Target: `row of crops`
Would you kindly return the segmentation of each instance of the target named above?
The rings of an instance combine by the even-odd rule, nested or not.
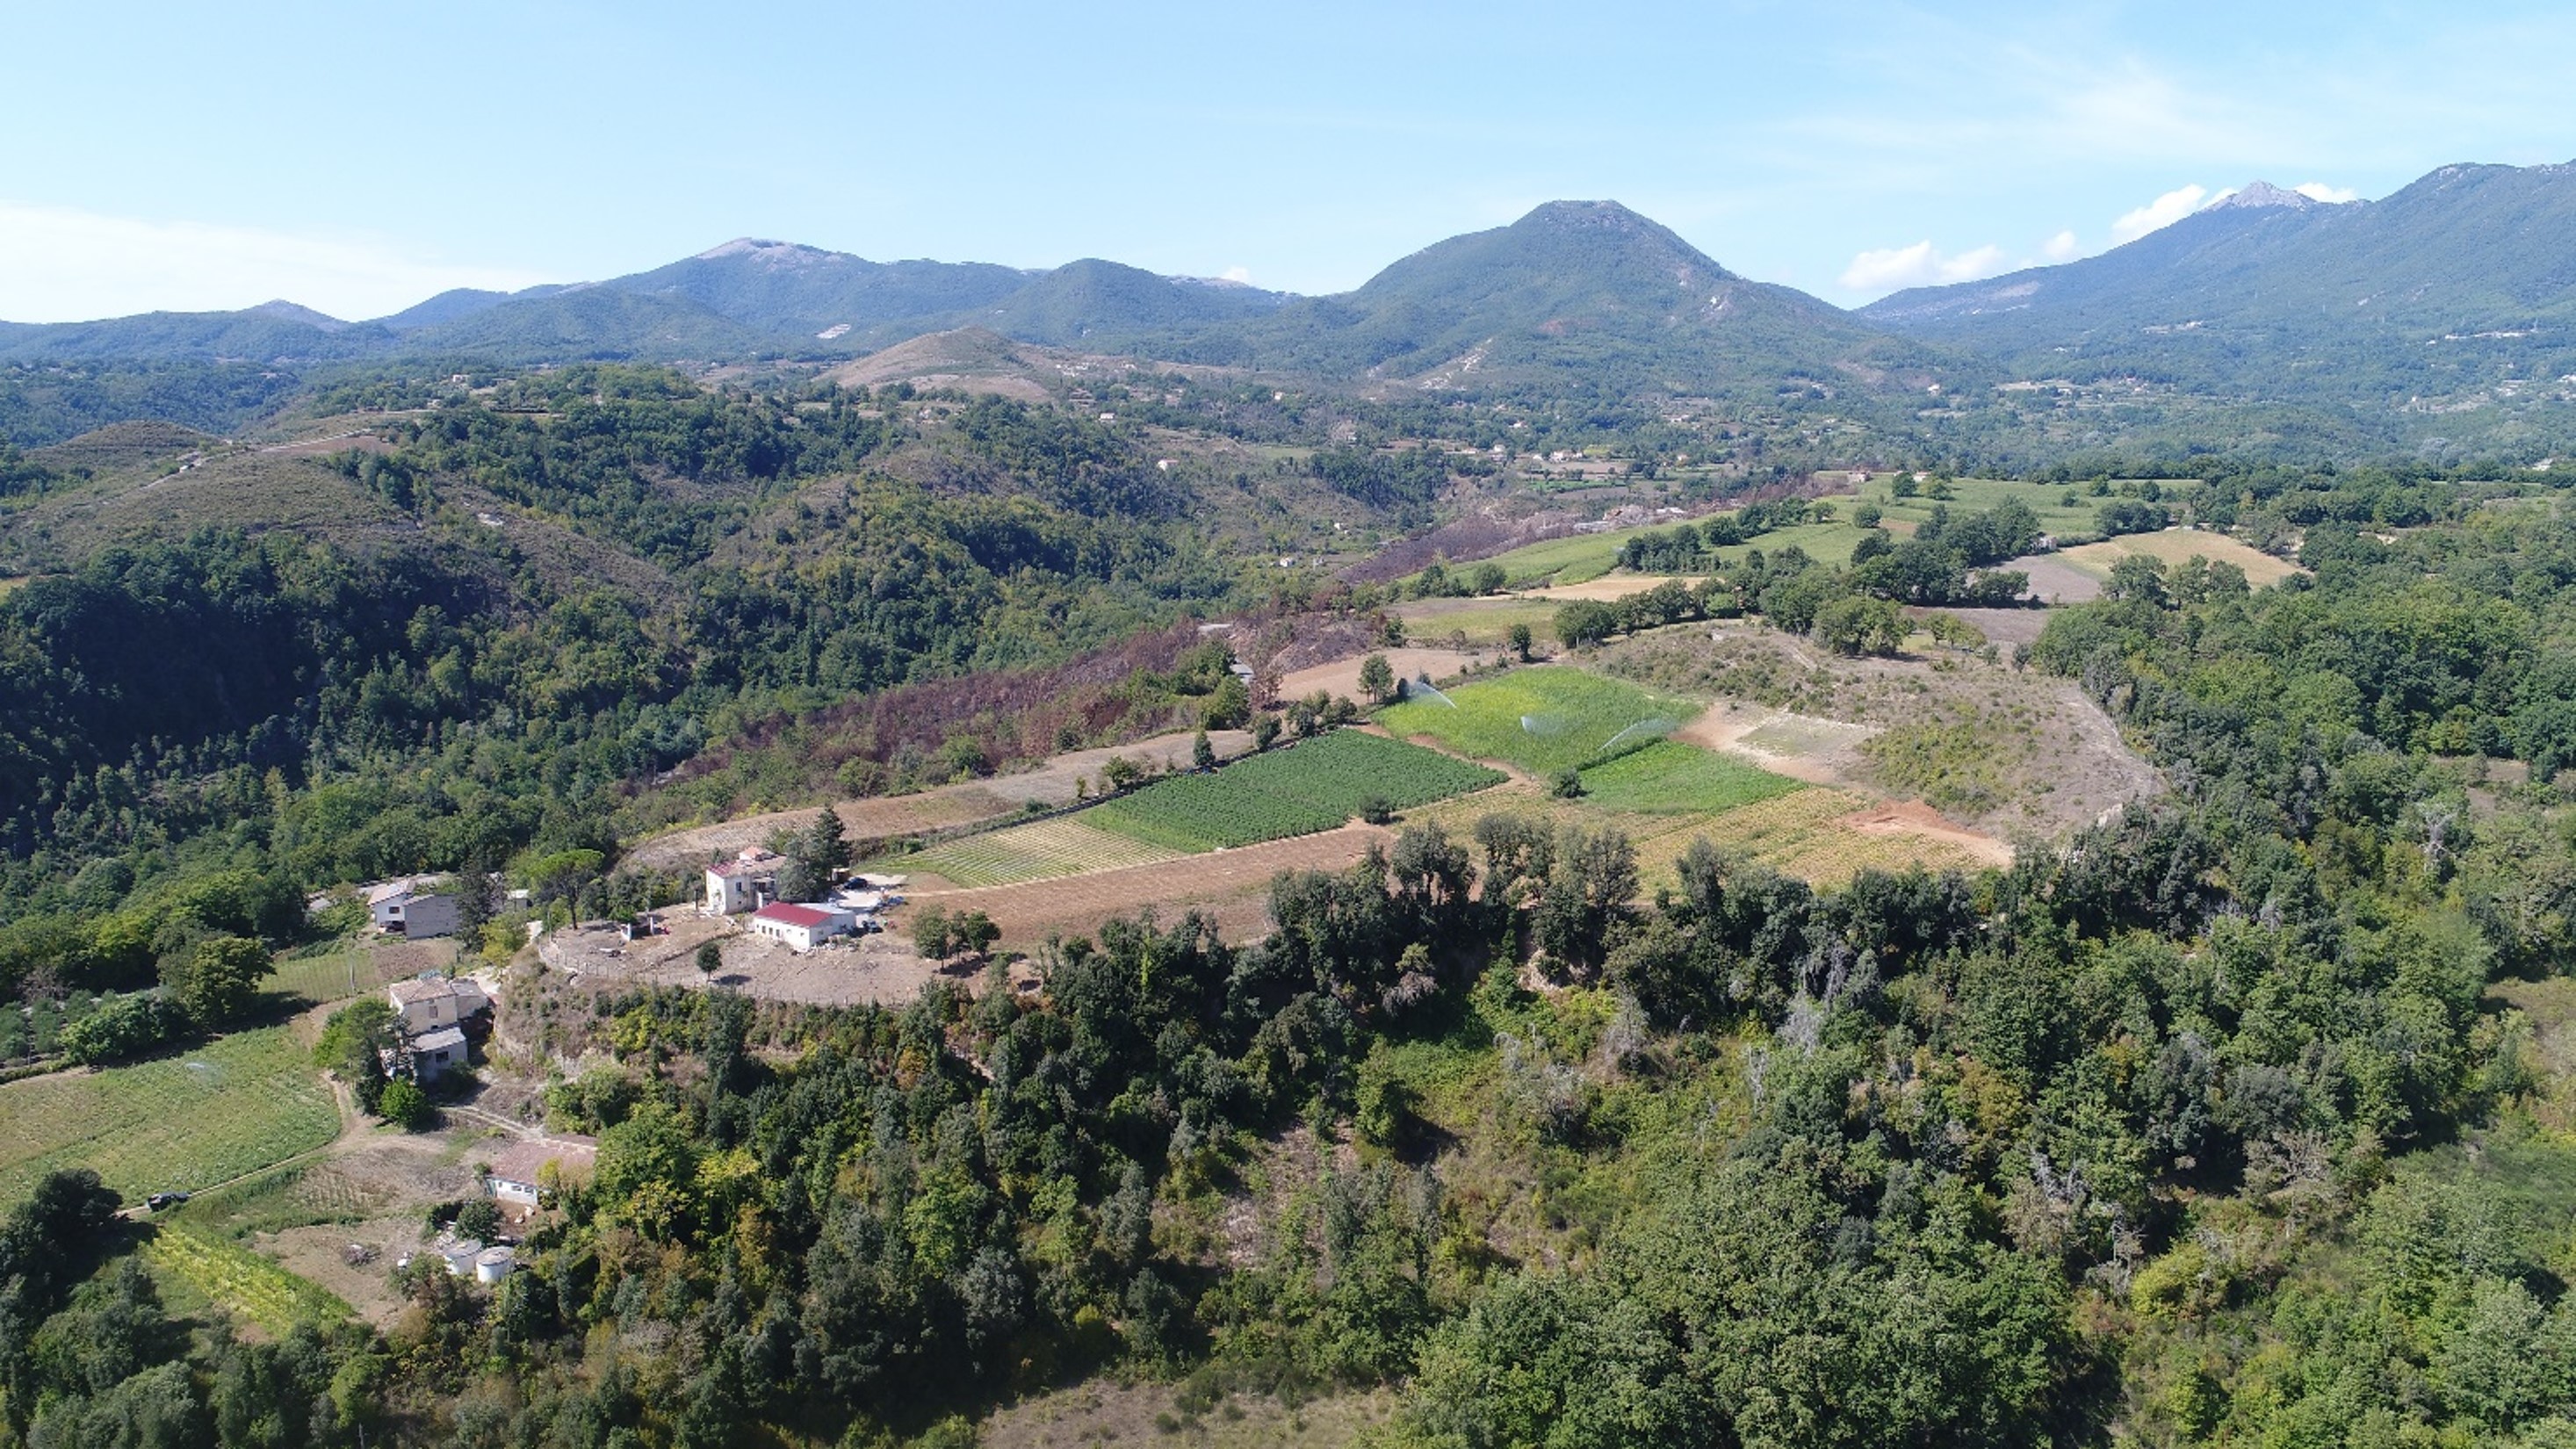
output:
[[[1251,844],[1336,828],[1373,807],[1401,810],[1486,788],[1506,778],[1496,771],[1431,750],[1356,730],[1340,730],[1282,749],[1248,757],[1212,774],[1174,777],[1100,805],[1082,817],[1096,827],[1170,850],[1192,852]]]

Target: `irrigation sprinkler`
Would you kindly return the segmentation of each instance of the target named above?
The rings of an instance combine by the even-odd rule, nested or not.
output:
[[[1416,693],[1426,694],[1436,699],[1445,706],[1454,709],[1459,708],[1450,697],[1426,680],[1411,681],[1405,686],[1408,698]]]
[[[1667,731],[1674,727],[1675,721],[1658,718],[1646,718],[1633,723],[1617,732],[1593,753],[1594,759],[1607,752],[1626,736],[1639,730],[1652,728],[1661,731]]]

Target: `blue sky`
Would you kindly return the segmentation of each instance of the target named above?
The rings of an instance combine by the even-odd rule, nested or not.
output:
[[[2250,178],[2376,198],[2449,161],[2536,163],[2576,159],[2565,59],[2576,54],[2576,8],[2560,4],[1805,4],[1145,5],[601,4],[276,5],[21,5],[6,24],[18,142],[0,153],[0,319],[49,322],[143,310],[232,308],[282,295],[346,316],[379,315],[451,285],[511,286],[637,271],[748,234],[865,254],[1050,265],[1086,255],[1306,292],[1339,291],[1440,237],[1504,223],[1550,197],[1615,197],[1666,223],[1731,269],[1851,305],[1895,287],[2095,252]]]

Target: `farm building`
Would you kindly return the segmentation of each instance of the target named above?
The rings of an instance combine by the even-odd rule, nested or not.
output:
[[[470,978],[449,979],[433,975],[395,983],[388,987],[388,998],[398,1018],[399,1028],[409,1035],[446,1027],[460,1027],[468,1020],[491,1009],[492,1002],[479,983]]]
[[[388,996],[402,1040],[387,1065],[389,1071],[426,1083],[437,1079],[452,1069],[466,1064],[471,1054],[467,1026],[481,1022],[492,1010],[492,1001],[478,983],[469,978],[451,980],[433,975],[389,985]]]
[[[459,1027],[449,1026],[434,1029],[407,1038],[402,1051],[405,1074],[420,1082],[434,1081],[451,1069],[466,1064],[469,1050],[466,1036]]]
[[[561,1137],[516,1142],[499,1154],[487,1168],[483,1182],[492,1196],[501,1202],[532,1209],[540,1205],[541,1193],[565,1182],[586,1179],[596,1161],[596,1143],[590,1138]]]
[[[372,922],[379,931],[412,939],[427,939],[455,934],[460,920],[458,900],[454,894],[432,892],[426,889],[435,877],[413,877],[371,885],[366,892]]]
[[[826,907],[774,902],[764,906],[752,914],[747,926],[751,933],[780,941],[796,952],[809,951],[822,942],[857,930],[857,917],[852,913]]]
[[[705,910],[714,915],[730,915],[758,909],[776,898],[776,874],[784,862],[783,858],[766,850],[748,847],[732,860],[709,866],[705,873],[707,894]]]

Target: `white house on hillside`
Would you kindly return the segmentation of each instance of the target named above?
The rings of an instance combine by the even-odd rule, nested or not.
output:
[[[453,935],[460,925],[459,902],[453,894],[426,892],[421,888],[435,877],[413,877],[368,887],[367,897],[372,923],[381,931],[415,940]]]
[[[706,909],[710,914],[729,915],[757,909],[776,898],[776,876],[785,859],[764,849],[748,848],[739,853],[735,859],[708,867],[705,873],[707,894]]]
[[[388,997],[402,1041],[388,1066],[423,1082],[433,1081],[451,1069],[468,1063],[470,1047],[464,1028],[468,1021],[491,1010],[492,1001],[479,984],[469,978],[450,980],[432,975],[388,986]]]

